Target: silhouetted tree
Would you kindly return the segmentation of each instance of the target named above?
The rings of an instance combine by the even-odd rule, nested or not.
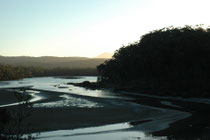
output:
[[[148,89],[155,91],[161,91],[166,90],[174,93],[181,94],[184,92],[190,92],[192,96],[199,96],[209,90],[210,80],[209,82],[210,74],[210,29],[204,29],[199,26],[194,27],[186,26],[182,28],[177,28],[171,27],[153,31],[147,34],[143,35],[139,41],[128,45],[123,47],[116,51],[111,60],[109,60],[102,64],[97,67],[100,75],[99,81],[105,83],[111,83],[118,86],[132,86],[133,88]]]

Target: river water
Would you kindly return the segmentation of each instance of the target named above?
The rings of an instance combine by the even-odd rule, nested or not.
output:
[[[84,81],[88,81],[93,82],[97,81],[97,77],[95,76],[81,76],[77,77],[72,77],[68,78],[64,77],[44,77],[30,78],[26,78],[21,80],[3,81],[0,82],[0,88],[10,88],[27,87],[31,87],[31,89],[36,89],[54,91],[63,92],[75,94],[80,95],[90,96],[93,97],[112,98],[118,97],[121,98],[115,93],[113,94],[112,92],[104,90],[89,90],[84,88],[78,87],[72,85],[68,85],[65,83],[79,83]]]
[[[46,77],[30,78],[26,78],[21,80],[5,81],[0,82],[0,88],[15,88],[28,87],[29,89],[25,91],[34,97],[31,100],[31,102],[34,102],[34,107],[49,107],[47,108],[56,107],[81,107],[92,108],[103,107],[103,105],[92,101],[89,101],[85,99],[79,98],[79,96],[84,96],[98,98],[102,98],[116,100],[121,100],[125,99],[130,101],[131,99],[115,93],[111,91],[107,90],[89,90],[84,88],[66,84],[70,82],[79,83],[79,82],[88,81],[93,82],[97,80],[97,77],[92,77],[84,76],[82,77],[73,77],[69,78],[63,77]],[[128,122],[123,122],[121,123],[101,126],[95,127],[83,128],[71,130],[61,130],[46,132],[41,132],[40,135],[36,136],[37,139],[58,140],[64,140],[68,139],[75,140],[124,140],[151,139],[151,140],[155,139],[159,139],[163,140],[168,138],[164,137],[155,137],[151,135],[145,131],[140,127],[140,129],[133,129],[133,126]],[[58,92],[64,93],[59,97],[64,100],[60,100],[51,102],[37,102],[45,97],[39,96],[39,92],[43,91]],[[184,114],[176,120],[178,120],[182,118],[186,118],[190,114]],[[174,121],[169,121],[162,128],[167,128],[168,123],[173,122]],[[154,120],[153,124],[148,123],[149,128],[150,127],[154,126],[155,122]],[[157,121],[164,121],[165,118],[160,117]],[[4,106],[16,105],[15,104],[1,105]],[[76,97],[69,96],[71,95],[76,95]],[[119,105],[117,101],[114,103]],[[114,105],[113,101],[111,105]],[[128,102],[124,102],[129,105]],[[136,107],[135,105],[132,107]]]

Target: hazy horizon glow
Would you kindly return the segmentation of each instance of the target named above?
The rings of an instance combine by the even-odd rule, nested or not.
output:
[[[140,39],[141,35],[153,30],[171,26],[195,25],[200,24],[210,25],[210,19],[207,17],[210,12],[209,6],[210,2],[207,0],[158,0],[29,0],[0,0],[0,55],[11,56],[18,56],[22,55],[27,56],[76,56],[93,57],[105,52],[113,52],[121,47]]]

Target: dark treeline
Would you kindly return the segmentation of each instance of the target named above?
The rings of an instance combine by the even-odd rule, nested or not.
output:
[[[210,92],[210,29],[205,29],[200,26],[193,27],[189,26],[186,26],[182,28],[177,28],[171,27],[153,31],[147,34],[143,35],[139,41],[128,45],[129,46],[124,46],[115,52],[114,56],[109,60],[97,67],[100,75],[99,82],[104,84],[114,85],[120,88],[124,87],[125,88],[138,91],[145,91],[151,93],[167,95],[196,96],[201,96],[210,97],[209,90]]]
[[[8,65],[4,65],[0,64],[0,81],[5,80],[9,80],[20,79],[28,77],[34,77],[51,76],[95,76],[98,74],[96,68],[72,68],[74,69],[68,68],[50,68],[32,67],[16,67]]]

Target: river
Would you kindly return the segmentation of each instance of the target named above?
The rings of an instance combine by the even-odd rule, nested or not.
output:
[[[41,131],[39,135],[33,134],[37,139],[58,140],[56,139],[62,140],[70,139],[73,140],[116,140],[157,139],[167,139],[167,136],[158,137],[152,136],[151,132],[162,130],[168,128],[170,123],[183,119],[190,116],[190,114],[185,112],[159,108],[150,107],[138,104],[132,102],[132,98],[115,93],[109,90],[93,90],[66,84],[69,83],[77,83],[85,81],[93,82],[97,80],[97,77],[84,76],[80,77],[49,77],[27,78],[21,80],[5,81],[0,82],[0,88],[14,90],[18,90],[23,87],[25,87],[25,93],[30,94],[33,98],[30,99],[30,102],[33,103],[33,108],[42,109],[64,109],[64,114],[66,110],[84,110],[80,112],[90,109],[96,118],[92,120],[85,122],[87,124],[82,124],[75,123],[75,127],[62,126],[56,125],[57,127],[52,130],[47,130]],[[0,107],[10,106],[14,106],[18,104],[17,102],[13,102],[15,103],[1,104]],[[136,121],[145,121],[144,123],[140,123],[136,125],[132,125],[131,121],[132,123]],[[95,113],[94,110],[102,110],[100,114]],[[98,120],[102,122],[97,122],[97,117],[102,117]],[[120,116],[124,116],[123,111],[125,111],[125,116],[127,115],[127,117],[122,117]],[[132,112],[129,117],[128,111]],[[117,116],[117,111],[119,111],[119,116]],[[87,116],[90,114],[86,113],[85,115]],[[103,123],[103,121],[107,121],[107,123]],[[126,108],[122,111],[121,108]],[[135,116],[131,114],[138,114]],[[69,121],[73,124],[74,122]],[[105,113],[102,111],[105,110]],[[103,112],[105,115],[103,116]],[[110,116],[112,117],[110,120]]]

